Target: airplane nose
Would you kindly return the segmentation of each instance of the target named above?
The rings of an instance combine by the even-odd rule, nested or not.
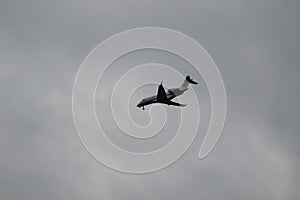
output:
[[[142,107],[144,102],[144,99],[140,101],[137,105],[137,107]]]

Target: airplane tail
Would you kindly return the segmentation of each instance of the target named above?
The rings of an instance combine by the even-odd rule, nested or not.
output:
[[[192,84],[197,85],[198,83],[191,79],[190,76],[186,76],[185,80],[184,81],[180,87],[179,89],[184,91],[187,90],[189,84]]]

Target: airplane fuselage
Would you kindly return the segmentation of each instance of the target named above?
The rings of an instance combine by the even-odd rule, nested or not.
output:
[[[178,88],[171,88],[173,89],[169,89],[167,93],[167,100],[169,101],[163,102],[165,101],[160,101],[157,99],[157,95],[152,95],[154,96],[147,97],[141,100],[141,101],[137,106],[137,107],[141,107],[144,108],[144,106],[145,106],[156,103],[160,103],[169,104],[166,102],[170,101],[176,97],[184,93],[187,89],[183,90],[181,90]]]

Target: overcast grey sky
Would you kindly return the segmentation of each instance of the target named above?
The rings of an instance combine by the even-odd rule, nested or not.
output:
[[[166,1],[157,0],[147,1],[98,1],[94,0],[84,1],[44,1],[30,0],[26,1],[0,0],[0,7],[0,114],[0,199],[16,200],[21,199],[122,199],[126,200],[145,199],[192,199],[223,199],[299,199],[300,173],[300,136],[299,132],[300,108],[299,104],[300,72],[300,41],[298,37],[300,33],[300,2],[296,0],[258,0],[248,1],[244,0]],[[227,119],[221,139],[211,154],[204,160],[198,160],[197,155],[202,137],[198,137],[185,156],[169,168],[148,175],[130,175],[117,172],[101,165],[86,152],[76,133],[72,117],[71,100],[73,82],[77,71],[84,58],[97,44],[113,34],[132,28],[154,26],[170,28],[180,31],[192,37],[204,46],[213,58],[221,71],[227,91],[228,105]]]

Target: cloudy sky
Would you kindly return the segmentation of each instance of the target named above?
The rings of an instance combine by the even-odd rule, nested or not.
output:
[[[204,199],[299,199],[300,173],[300,137],[298,128],[300,117],[299,95],[300,81],[299,34],[300,36],[300,3],[296,0],[280,0],[248,1],[244,0],[164,1],[159,0],[145,1],[98,0],[78,1],[44,1],[30,0],[26,1],[0,0],[0,7],[0,132],[0,199],[107,199],[111,200],[120,199],[128,200],[143,199],[189,199],[193,200]],[[85,56],[100,42],[112,35],[127,29],[145,26],[155,26],[175,29],[192,37],[204,46],[216,62],[223,77],[227,92],[228,108],[226,123],[220,140],[211,154],[203,160],[197,160],[197,154],[203,137],[199,136],[185,155],[173,165],[164,170],[144,175],[131,175],[114,171],[102,165],[89,154],[80,142],[73,123],[71,102],[73,85],[76,73]]]

